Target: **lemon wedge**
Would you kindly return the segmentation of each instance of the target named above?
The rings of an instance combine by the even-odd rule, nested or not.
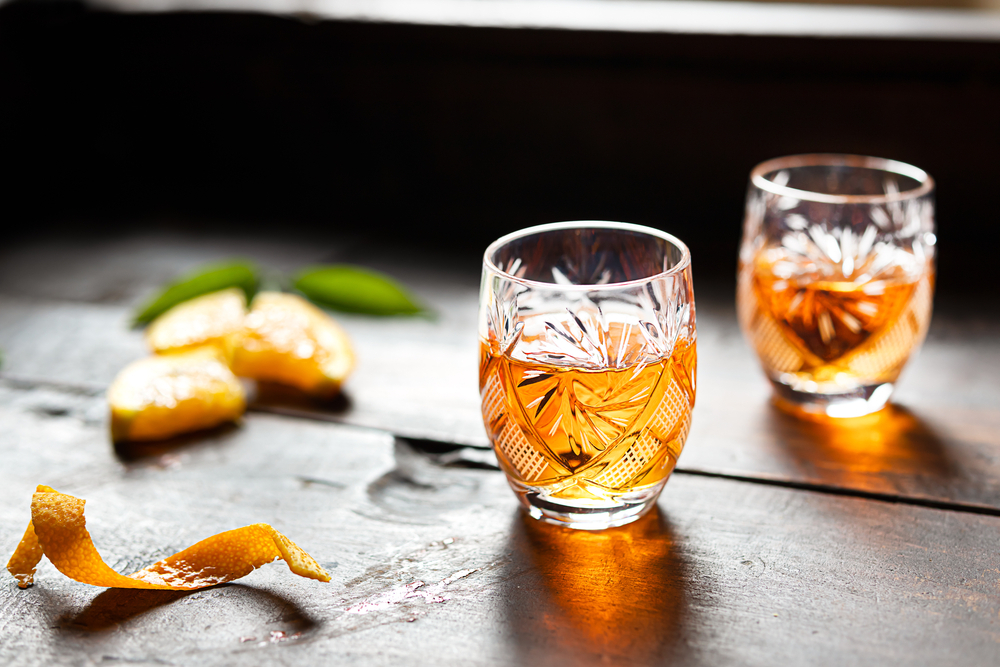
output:
[[[243,331],[236,341],[231,362],[233,371],[240,376],[293,386],[309,394],[324,397],[335,395],[354,367],[355,357],[348,337],[336,322],[320,309],[296,295],[276,292],[261,292],[255,298],[250,311],[245,318]]]
[[[211,345],[189,351],[149,357],[132,363],[120,372],[107,392],[111,411],[111,431],[114,440],[156,440],[195,430],[207,428],[236,419],[245,412],[246,402],[244,392],[240,382],[227,365],[222,352]]]
[[[227,352],[233,345],[233,339],[242,329],[246,312],[246,300],[242,289],[232,288],[198,297],[175,306],[152,322],[146,330],[145,339],[150,349],[157,353],[177,352],[205,345],[213,345]]]

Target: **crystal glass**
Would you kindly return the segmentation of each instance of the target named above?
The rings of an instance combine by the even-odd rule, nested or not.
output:
[[[774,388],[777,402],[785,408],[832,417],[857,417],[877,411],[887,403],[902,368],[923,340],[931,317],[935,251],[933,181],[924,171],[906,164],[878,158],[844,155],[805,155],[780,158],[759,164],[751,173],[738,273],[737,306],[739,321]]]
[[[550,224],[526,229],[497,240],[485,252],[480,301],[480,387],[484,421],[500,464],[518,498],[533,518],[576,528],[600,529],[630,523],[651,508],[673,469],[689,432],[696,385],[695,313],[689,250],[678,239],[654,229],[621,223],[587,221]]]

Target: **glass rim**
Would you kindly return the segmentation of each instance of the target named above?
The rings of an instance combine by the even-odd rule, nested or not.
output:
[[[909,164],[884,158],[847,154],[836,154],[816,153],[787,156],[771,159],[756,165],[751,172],[751,182],[757,188],[776,195],[793,197],[802,200],[824,203],[841,204],[882,204],[910,200],[926,195],[934,189],[934,180],[927,172]],[[814,166],[836,166],[861,167],[888,172],[914,179],[919,183],[918,187],[892,194],[868,195],[836,195],[803,190],[776,184],[763,177],[767,174],[786,168],[813,167]]]
[[[595,220],[582,220],[550,223],[525,228],[500,237],[488,246],[483,255],[484,266],[508,280],[528,287],[564,291],[587,291],[640,285],[679,273],[690,267],[691,259],[690,251],[685,243],[673,235],[651,227],[629,223]],[[503,246],[518,239],[538,233],[572,229],[606,229],[636,232],[661,239],[666,241],[681,251],[681,258],[674,266],[664,271],[638,279],[627,281],[597,284],[575,284],[567,285],[533,280],[517,277],[498,267],[492,260],[492,255]]]

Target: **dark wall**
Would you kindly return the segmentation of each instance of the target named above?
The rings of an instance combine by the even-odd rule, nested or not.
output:
[[[589,218],[617,219],[660,226],[690,242],[701,275],[732,276],[748,170],[756,163],[777,155],[816,151],[865,153],[911,162],[933,173],[938,183],[941,288],[955,290],[975,283],[989,292],[1000,238],[995,213],[1000,166],[1000,43],[977,43],[694,36],[452,28],[317,22],[250,14],[125,15],[87,10],[79,4],[25,2],[0,7],[0,154],[14,173],[5,177],[3,216],[24,235],[56,233],[81,222],[111,232],[150,218],[205,226],[311,228],[477,250],[503,232],[543,221]]]

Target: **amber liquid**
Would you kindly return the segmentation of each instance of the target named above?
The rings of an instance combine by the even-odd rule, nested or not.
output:
[[[741,268],[739,303],[742,324],[771,374],[794,373],[799,379],[821,383],[862,384],[895,380],[913,348],[922,341],[930,318],[932,274],[928,271],[916,276],[901,267],[890,267],[880,273],[877,279],[837,276],[818,277],[780,252],[773,249],[758,254],[752,266]]]
[[[590,369],[543,363],[534,360],[512,358],[501,353],[495,341],[481,341],[480,380],[485,425],[494,444],[500,464],[512,481],[554,497],[600,506],[630,492],[646,489],[665,480],[673,470],[688,433],[695,396],[696,349],[694,341],[679,339],[670,358],[609,369]]]

